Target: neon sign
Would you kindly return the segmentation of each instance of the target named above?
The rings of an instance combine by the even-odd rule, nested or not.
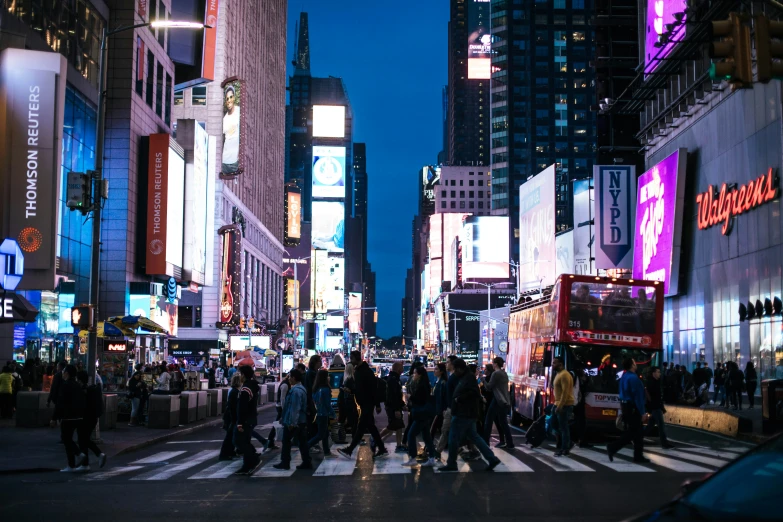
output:
[[[734,217],[774,200],[778,197],[778,178],[774,173],[773,168],[769,168],[767,174],[759,177],[738,188],[736,184],[722,184],[720,190],[710,185],[707,191],[696,196],[696,201],[698,205],[697,224],[701,231],[722,223],[722,235],[729,235],[733,227]]]

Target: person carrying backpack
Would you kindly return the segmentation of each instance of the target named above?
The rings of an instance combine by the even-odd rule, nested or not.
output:
[[[80,450],[84,458],[82,464],[76,471],[89,471],[89,451],[92,451],[98,458],[99,464],[99,468],[103,468],[106,463],[106,456],[91,438],[91,435],[104,411],[103,398],[101,388],[96,384],[88,385],[88,373],[85,371],[78,371],[77,378],[84,391],[86,400],[86,405],[83,417],[77,430],[78,442]]]

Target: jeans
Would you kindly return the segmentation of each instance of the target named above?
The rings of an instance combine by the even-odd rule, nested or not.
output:
[[[81,420],[63,420],[61,423],[61,440],[65,447],[68,464],[69,467],[75,467],[75,457],[80,453],[80,449],[73,439],[74,432],[78,430]]]
[[[84,465],[89,465],[89,451],[92,451],[96,456],[100,456],[102,452],[95,442],[91,438],[92,433],[98,422],[98,418],[86,418],[81,421],[77,430],[78,442],[81,453],[85,455]]]
[[[297,445],[300,451],[304,465],[311,463],[311,458],[309,454],[309,449],[307,445],[307,430],[308,428],[306,423],[302,423],[292,429],[291,427],[285,426],[283,430],[283,435],[281,457],[281,463],[285,465],[290,465],[291,458],[292,438],[297,437]]]
[[[570,433],[569,419],[574,407],[572,406],[563,406],[556,409],[553,415],[553,421],[549,429],[558,430],[560,437],[557,448],[563,451],[569,451],[571,446]]]
[[[418,449],[418,445],[416,441],[417,436],[421,435],[424,441],[429,457],[434,459],[435,455],[435,449],[430,431],[428,428],[431,424],[431,419],[426,419],[422,420],[414,420],[411,424],[408,436],[408,450],[409,456],[413,459],[416,457]]]
[[[243,431],[240,431],[236,425],[234,429],[234,444],[243,455],[243,469],[248,470],[254,468],[258,462],[259,458],[250,440],[252,430],[252,426],[248,424],[242,425]]]
[[[713,398],[713,402],[717,404],[720,398],[720,405],[724,405],[726,400],[725,393],[725,386],[716,384],[714,388]]]
[[[449,441],[449,437],[450,429],[452,422],[452,418],[451,409],[446,409],[443,414],[443,420],[441,428],[441,433],[440,437],[436,446],[436,454],[440,454],[444,450],[446,446]]]
[[[456,462],[461,441],[465,438],[474,443],[484,458],[490,463],[497,461],[497,458],[484,440],[477,432],[475,419],[460,418],[452,415],[449,433],[449,452],[447,466],[452,467],[456,467]]]
[[[491,434],[493,422],[499,424],[499,439],[507,444],[509,448],[514,448],[513,440],[507,418],[510,406],[504,405],[500,405],[497,401],[493,399],[488,407],[484,425],[484,440],[488,443]]]
[[[642,425],[642,417],[639,411],[634,407],[627,406],[625,402],[621,404],[623,417],[626,427],[626,429],[616,441],[611,443],[606,447],[610,454],[614,454],[630,442],[633,442],[634,448],[634,461],[640,461],[643,457],[643,445],[644,439]]]
[[[364,437],[365,433],[369,433],[376,442],[379,451],[385,451],[385,447],[375,423],[374,416],[374,410],[372,405],[361,405],[361,414],[358,423],[356,433],[352,434],[352,439],[350,445],[345,449],[350,453],[356,448]]]
[[[307,442],[307,447],[310,448],[317,445],[320,440],[322,443],[324,454],[327,455],[330,453],[329,444],[329,432],[328,427],[329,417],[318,415],[316,419],[317,421],[317,434]]]
[[[668,443],[665,430],[665,424],[663,411],[660,409],[654,409],[649,412],[651,415],[643,435],[648,436],[652,430],[657,424],[658,428],[660,441],[661,446],[666,446]]]

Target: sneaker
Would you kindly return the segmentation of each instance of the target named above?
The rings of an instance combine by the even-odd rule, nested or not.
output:
[[[555,458],[556,457],[560,457],[566,455],[566,452],[562,450],[559,450],[554,453]]]
[[[310,462],[304,463],[304,462],[301,464],[296,466],[297,471],[298,470],[302,470],[313,469],[312,463]]]
[[[433,467],[437,464],[436,463],[434,458],[430,458],[424,462],[419,465],[422,467]]]
[[[105,466],[107,458],[105,454],[106,453],[101,453],[98,460],[99,462],[99,468],[103,468]]]
[[[384,448],[380,450],[373,457],[373,459],[385,458],[389,456],[390,455],[388,451]]]
[[[407,453],[407,450],[406,446],[400,445],[395,447],[395,453]]]
[[[66,467],[60,470],[60,472],[69,473],[75,472],[77,468],[73,468],[69,466],[66,466]]]
[[[321,450],[318,446],[314,446],[310,448],[310,453],[312,453],[317,454],[321,452]]]
[[[80,454],[75,457],[75,461],[76,467],[83,465],[87,458],[87,455],[83,454]]]
[[[234,473],[234,475],[249,475],[252,471],[252,469],[243,467]],[[289,469],[287,467],[283,469]]]
[[[486,471],[490,472],[494,470],[501,462],[499,459],[495,458],[495,460],[494,460],[488,464],[485,470]]]
[[[459,471],[457,467],[456,466],[452,466],[447,465],[436,469],[439,472],[457,472]]]
[[[290,464],[285,464],[281,462],[273,466],[273,468],[280,470],[290,470]]]
[[[346,449],[348,448],[341,448],[337,450],[338,455],[344,458],[348,459],[352,459],[352,457],[351,452]]]
[[[401,465],[405,467],[413,467],[419,464],[415,458],[410,458],[410,459],[402,463]]]
[[[506,448],[509,446],[505,443],[507,442],[500,442],[494,446],[496,447],[494,448]]]
[[[74,472],[86,472],[90,471],[90,466],[88,465],[83,465],[74,469]]]

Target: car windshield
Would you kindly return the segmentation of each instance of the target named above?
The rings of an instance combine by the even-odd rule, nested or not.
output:
[[[778,438],[744,457],[739,459],[707,481],[683,499],[683,504],[706,519],[762,520],[781,520],[781,507],[775,499],[783,479],[783,436]]]
[[[623,360],[627,357],[633,358],[637,364],[637,372],[644,376],[647,368],[651,366],[660,364],[660,358],[657,352],[647,350],[627,349],[618,347],[589,345],[585,346],[569,345],[570,359],[574,365],[569,364],[569,369],[575,371],[584,371],[588,377],[588,392],[605,393],[619,393],[619,379],[621,375]]]

